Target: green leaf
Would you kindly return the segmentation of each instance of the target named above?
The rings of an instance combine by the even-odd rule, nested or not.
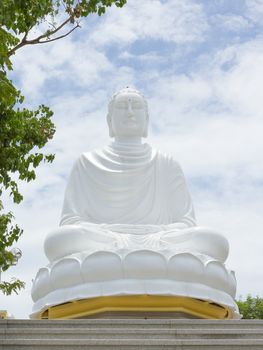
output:
[[[4,282],[0,283],[0,289],[3,293],[3,294],[7,295],[7,296],[12,294],[12,292],[15,292],[17,294],[21,289],[25,288],[25,282],[22,281],[18,279],[14,278],[12,278],[10,282]]]

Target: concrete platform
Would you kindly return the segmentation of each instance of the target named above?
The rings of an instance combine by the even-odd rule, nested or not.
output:
[[[263,350],[263,321],[259,320],[211,320],[183,319],[135,319],[106,319],[70,320],[0,320],[0,350],[24,350],[51,349],[58,350],[63,349],[100,350],[112,349],[128,350],[146,349],[214,350],[246,349]]]

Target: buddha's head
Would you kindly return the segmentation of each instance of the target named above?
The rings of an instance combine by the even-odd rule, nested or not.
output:
[[[143,137],[147,137],[148,129],[148,121],[149,119],[147,102],[143,95],[138,91],[134,89],[127,87],[114,94],[109,104],[108,109],[108,113],[107,118],[109,129],[109,133],[110,137],[120,138]]]

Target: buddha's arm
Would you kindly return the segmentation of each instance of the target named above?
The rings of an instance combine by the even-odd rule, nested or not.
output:
[[[105,225],[97,223],[85,213],[85,209],[87,206],[87,199],[85,191],[85,178],[87,175],[85,167],[83,163],[84,156],[81,156],[75,163],[71,171],[68,181],[65,193],[62,211],[61,217],[60,226],[74,225],[83,227],[87,230],[96,232],[97,231],[107,231]]]
[[[118,233],[139,234],[143,234],[174,231],[178,231],[189,228],[190,227],[194,225],[188,225],[182,222],[178,222],[174,223],[165,225],[140,224],[135,224],[131,225],[127,224],[103,224],[99,226],[104,230],[113,232]]]
[[[191,227],[196,226],[196,222],[195,217],[194,210],[191,198],[185,178],[184,174],[181,167],[177,162],[173,160],[171,166],[171,170],[169,173],[169,188],[170,192],[167,201],[167,207],[171,208],[172,216],[172,222],[164,226],[164,231],[179,230],[186,229]]]
[[[165,225],[162,226],[164,231],[170,231],[186,229],[195,225],[192,224],[192,225],[184,223],[185,222],[176,222],[171,224]]]

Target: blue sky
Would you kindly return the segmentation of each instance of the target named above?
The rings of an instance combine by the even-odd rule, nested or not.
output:
[[[262,111],[263,87],[263,0],[257,0],[144,0],[130,0],[123,9],[112,8],[102,17],[93,16],[81,22],[82,27],[63,40],[50,44],[24,48],[17,52],[13,60],[14,70],[12,77],[26,97],[26,104],[33,106],[43,103],[53,108],[57,132],[45,150],[56,153],[56,161],[51,165],[40,166],[37,180],[30,184],[20,184],[26,200],[19,206],[9,204],[25,232],[18,245],[23,251],[23,257],[17,266],[3,275],[4,279],[15,274],[27,282],[27,287],[20,295],[4,298],[5,307],[17,317],[27,318],[32,306],[30,296],[31,282],[39,267],[46,265],[47,261],[43,252],[43,242],[47,233],[58,225],[66,180],[73,163],[80,153],[109,143],[106,119],[108,101],[113,93],[124,86],[131,85],[141,90],[148,100],[151,126],[148,141],[154,146],[170,153],[179,161],[184,170],[194,201],[198,223],[221,231],[229,240],[231,248],[227,266],[236,271],[238,286],[237,296],[246,294],[263,295],[262,277],[263,177],[263,120]]]

